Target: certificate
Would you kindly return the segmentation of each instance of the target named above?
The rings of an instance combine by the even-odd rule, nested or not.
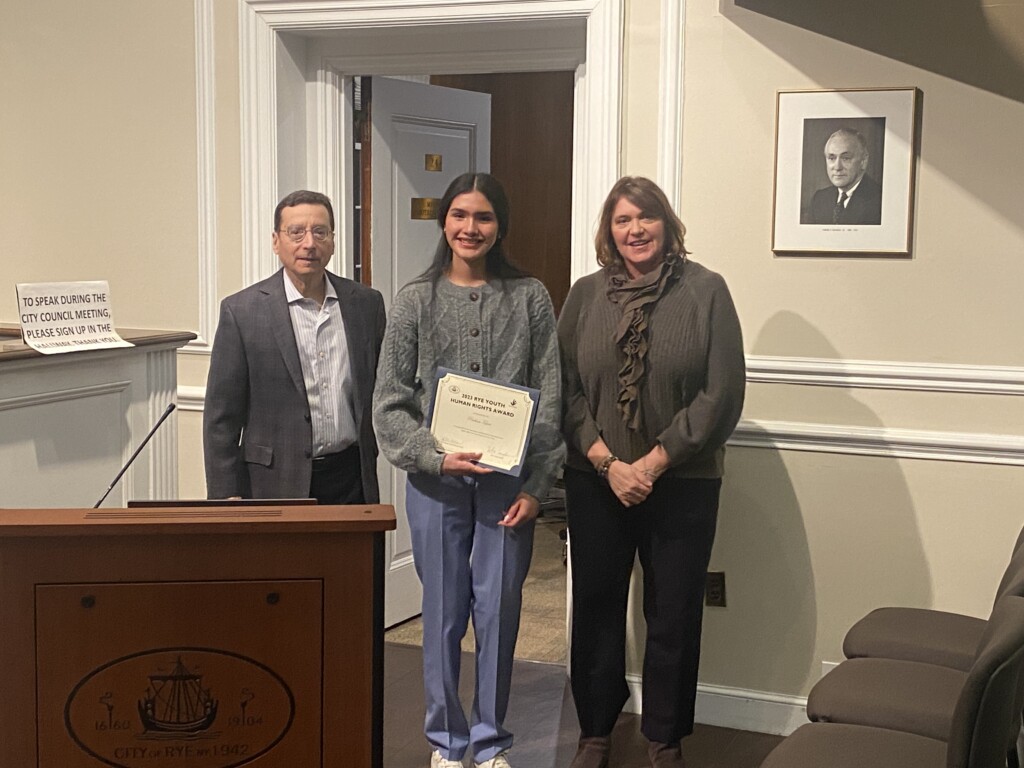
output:
[[[536,413],[539,390],[439,368],[435,397],[431,407],[430,429],[440,449],[446,452],[462,452],[481,453],[480,465],[518,477],[521,473]]]

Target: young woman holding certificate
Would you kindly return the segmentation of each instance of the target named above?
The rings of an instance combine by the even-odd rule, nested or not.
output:
[[[438,219],[442,232],[431,268],[399,292],[391,307],[379,365],[373,412],[379,446],[390,463],[408,472],[406,503],[416,569],[423,585],[423,646],[426,707],[425,733],[432,750],[430,768],[461,768],[464,754],[470,750],[478,768],[506,768],[513,735],[504,728],[520,614],[521,590],[531,559],[535,517],[566,455],[559,431],[560,367],[552,303],[544,286],[511,263],[502,245],[509,228],[509,207],[503,188],[491,175],[469,173],[454,179],[439,204]],[[536,418],[521,474],[517,477],[478,465],[480,452],[441,452],[427,422],[440,368],[540,390]],[[468,721],[457,696],[462,640],[472,616],[476,642],[476,688],[471,716]]]
[[[565,400],[564,430],[569,452],[565,477],[572,571],[573,620],[571,646],[571,684],[581,727],[579,750],[570,768],[607,768],[610,733],[629,693],[625,677],[626,615],[630,578],[637,552],[644,571],[643,611],[647,626],[643,676],[641,732],[649,739],[650,764],[656,768],[683,768],[680,740],[693,729],[705,575],[714,538],[726,440],[738,422],[744,398],[745,370],[740,324],[723,277],[686,258],[683,227],[660,188],[646,178],[625,177],[615,184],[603,206],[596,239],[597,261],[603,269],[574,283],[557,324],[563,356]]]

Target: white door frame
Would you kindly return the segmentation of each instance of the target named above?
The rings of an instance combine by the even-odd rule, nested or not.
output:
[[[621,172],[621,96],[625,0],[304,0],[240,0],[241,121],[244,283],[250,284],[272,272],[279,266],[267,246],[266,228],[279,196],[279,104],[306,100],[310,140],[306,148],[308,181],[333,197],[337,211],[346,216],[352,207],[348,181],[351,157],[337,149],[350,144],[344,107],[347,74],[429,73],[458,66],[462,72],[495,71],[494,53],[438,50],[437,55],[415,58],[387,52],[333,57],[316,82],[306,83],[304,93],[293,92],[301,86],[279,52],[288,48],[290,34],[366,31],[385,41],[387,30],[412,26],[429,35],[433,29],[464,22],[508,24],[509,35],[522,37],[517,57],[503,53],[506,71],[543,68],[575,70],[571,273],[573,280],[594,270],[592,250],[593,227],[603,198]],[[531,28],[559,21],[578,21],[586,26],[585,50],[556,52],[541,57],[531,43]]]

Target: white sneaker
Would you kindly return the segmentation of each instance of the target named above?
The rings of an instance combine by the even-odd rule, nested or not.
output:
[[[463,763],[460,761],[451,760],[444,758],[438,750],[434,750],[431,756],[430,768],[463,768]]]
[[[505,750],[494,757],[488,760],[476,764],[476,768],[512,768],[507,758],[508,750]]]

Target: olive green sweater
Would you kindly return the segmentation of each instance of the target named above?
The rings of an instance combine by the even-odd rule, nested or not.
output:
[[[680,263],[660,299],[650,307],[648,318],[646,372],[639,389],[642,419],[640,430],[628,429],[616,407],[619,391],[618,372],[626,357],[614,340],[615,329],[622,316],[621,307],[611,302],[606,294],[608,272],[603,270],[580,279],[572,286],[558,323],[563,373],[563,431],[568,447],[568,466],[593,472],[585,453],[600,436],[619,459],[631,462],[646,454],[659,441],[673,463],[666,475],[699,478],[722,477],[724,461],[724,445],[739,420],[745,393],[745,366],[741,329],[731,296],[723,278],[694,261]]]

